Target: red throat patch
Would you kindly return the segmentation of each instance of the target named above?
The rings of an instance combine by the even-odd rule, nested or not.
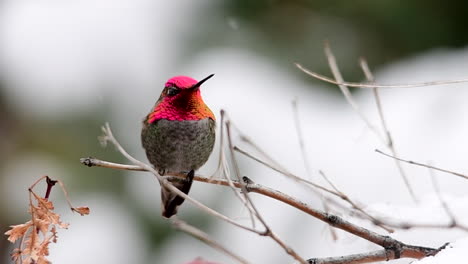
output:
[[[199,90],[193,92],[191,91],[182,91],[181,94],[173,97],[165,97],[154,107],[153,111],[149,114],[147,119],[148,123],[152,123],[158,120],[162,119],[182,121],[185,120],[199,120],[207,118],[215,119],[213,112],[209,108],[203,101]]]

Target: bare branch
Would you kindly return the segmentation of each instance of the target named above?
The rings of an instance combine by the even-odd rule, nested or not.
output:
[[[312,208],[307,204],[279,191],[251,182],[247,184],[233,181],[234,186],[238,188],[245,187],[248,192],[254,192],[274,199],[281,202],[285,203],[302,211],[334,227],[355,235],[385,248],[398,248],[398,245],[406,245],[390,237],[381,235],[365,228],[355,225],[345,220],[338,216],[331,214]],[[218,179],[212,179],[200,176],[195,176],[194,180],[207,183],[220,185],[229,186],[228,180]],[[426,248],[421,248],[425,250],[418,252],[412,252],[420,258],[429,251],[436,249]],[[171,180],[174,180],[178,179],[174,175],[167,178]]]
[[[400,221],[396,220],[391,220],[387,218],[384,219],[376,216],[371,216],[376,219],[376,223],[379,223],[386,226],[387,228],[389,227],[401,229],[422,228],[453,228],[454,226],[451,223],[447,224],[423,224],[415,222]],[[209,178],[198,175],[197,174],[194,178],[195,181],[218,185],[229,186],[229,182],[226,180]],[[94,164],[93,162],[92,166],[98,166],[110,168],[115,169],[126,169],[127,165],[108,162],[97,162]],[[468,227],[458,224],[454,227],[466,231],[468,231]],[[180,178],[173,176],[166,176],[165,178],[170,181],[175,181]],[[237,188],[240,188],[242,184],[236,181],[233,181],[233,185]],[[344,200],[347,200],[340,195],[340,194],[330,190],[333,195],[337,195]],[[99,161],[101,160],[95,159],[90,160],[93,161]],[[114,165],[107,167],[109,163]],[[146,171],[146,170],[142,168],[142,171]],[[384,153],[381,154],[389,156]],[[261,234],[263,232],[257,231]],[[323,187],[326,191],[327,189]]]
[[[311,179],[312,175],[311,169],[308,162],[308,157],[307,152],[305,148],[304,140],[300,123],[297,102],[296,98],[292,103],[294,121],[295,123],[297,136],[301,153],[304,167],[306,171],[308,178]]]
[[[255,228],[255,218],[253,209],[250,205],[248,200],[236,190],[233,184],[230,176],[229,169],[224,151],[224,124],[225,124],[224,120],[226,115],[224,110],[220,111],[221,118],[220,123],[222,124],[220,130],[220,157],[218,171],[222,172],[222,176],[227,180],[231,189],[235,195],[241,202],[247,210],[252,224],[252,227]],[[226,130],[228,126],[226,123]],[[213,175],[212,179],[214,177],[214,173]]]
[[[104,129],[106,139],[114,143],[119,151],[138,166],[128,166],[120,164],[105,162],[95,159],[81,159],[82,163],[88,166],[92,166],[96,165],[116,169],[143,170],[149,171],[156,176],[161,183],[175,193],[188,200],[204,211],[243,229],[265,236],[269,236],[281,246],[289,254],[302,263],[307,262],[281,240],[268,226],[255,207],[247,194],[249,192],[257,193],[274,199],[290,205],[334,227],[355,235],[383,247],[387,255],[394,254],[396,258],[403,257],[422,258],[437,251],[436,249],[407,245],[388,236],[384,236],[363,227],[355,225],[338,216],[312,208],[307,204],[279,191],[257,184],[248,179],[244,179],[244,182],[239,181],[231,181],[220,179],[215,179],[196,176],[194,180],[215,184],[240,188],[245,194],[245,198],[248,202],[255,215],[266,228],[265,233],[240,224],[204,205],[175,188],[168,179],[174,180],[179,178],[174,176],[161,177],[152,167],[131,157],[120,145],[113,136],[108,125]],[[228,142],[232,156],[235,149],[230,141],[229,126],[228,124]],[[238,167],[236,170],[237,177],[241,177]]]
[[[396,157],[389,154],[387,154],[377,149],[375,151],[378,153],[391,158],[414,165],[423,167],[450,174],[466,179],[468,179],[468,176],[465,175],[460,173],[444,169],[429,165],[417,162]]]
[[[468,78],[453,80],[434,81],[418,83],[408,84],[385,85],[377,84],[368,84],[362,83],[348,82],[342,81],[344,82],[337,81],[325,76],[311,71],[304,67],[298,63],[294,63],[295,66],[305,73],[315,78],[325,82],[337,85],[344,85],[349,87],[360,88],[376,88],[374,87],[383,88],[411,88],[420,87],[433,86],[444,85],[464,83],[468,82]]]
[[[137,171],[146,171],[145,169],[140,166],[136,165],[126,165],[105,161],[100,160],[92,157],[88,157],[86,158],[81,158],[80,161],[83,165],[90,167],[94,166],[101,167],[124,170]]]
[[[91,157],[87,157],[85,158],[80,158],[80,163],[81,163],[86,166],[91,167],[100,167],[114,169],[122,170],[137,171],[149,171],[144,168],[138,165],[132,165],[122,164],[105,161]]]
[[[340,195],[334,191],[320,185],[308,180],[302,178],[289,172],[283,170],[279,168],[277,168],[260,159],[245,151],[241,149],[237,146],[234,146],[234,151],[238,152],[267,167],[275,171],[280,173],[285,176],[293,179],[299,182],[302,182],[307,184],[313,187],[326,192],[334,195],[340,197]]]
[[[455,228],[468,232],[468,227],[460,224],[453,225],[453,222],[451,221],[446,224],[442,223],[422,223],[406,221],[403,221],[392,219],[387,218],[389,217],[381,218],[376,217],[379,221],[387,226],[389,226],[395,228],[406,230],[417,228],[432,229],[448,229]]]
[[[403,246],[400,251],[398,256],[395,251],[389,250],[379,250],[365,253],[355,254],[345,256],[322,258],[316,258],[310,259],[307,261],[311,264],[355,264],[370,263],[382,261],[387,261],[402,258],[422,258],[418,255],[414,255],[415,251],[414,248]]]

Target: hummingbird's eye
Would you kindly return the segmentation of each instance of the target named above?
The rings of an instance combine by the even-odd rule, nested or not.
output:
[[[168,87],[167,90],[167,95],[169,96],[173,96],[179,93],[180,91],[181,90],[175,87]]]

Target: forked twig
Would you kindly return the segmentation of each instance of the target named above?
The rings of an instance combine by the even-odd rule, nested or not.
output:
[[[234,150],[239,153],[240,153],[249,158],[275,171],[287,177],[299,182],[305,183],[310,186],[323,191],[334,195],[339,197],[340,195],[334,191],[313,182],[300,177],[289,172],[276,167],[264,161],[241,149],[237,146],[234,146]],[[314,192],[315,194],[319,195],[318,193]]]
[[[303,202],[283,193],[255,183],[250,180],[228,182],[228,180],[207,178],[199,176],[195,176],[194,180],[215,184],[227,186],[234,186],[242,190],[246,193],[251,192],[257,193],[274,199],[290,205],[332,226],[343,230],[381,246],[385,249],[386,255],[388,259],[407,257],[419,259],[434,253],[437,249],[408,245],[403,243],[388,236],[384,236],[360,226],[355,225],[338,216],[315,209]],[[164,177],[159,176],[155,170],[150,166],[131,157],[120,145],[113,136],[108,124],[104,129],[106,139],[112,142],[123,155],[127,157],[138,166],[131,167],[121,164],[102,162],[96,159],[82,159],[82,162],[88,166],[107,166],[116,169],[145,170],[153,173],[161,182],[165,186],[178,195],[193,203],[201,209],[236,226],[263,236],[270,236],[277,243],[286,250],[286,252],[302,263],[307,263],[303,259],[273,233],[259,213],[253,204],[248,195],[245,196],[256,216],[266,229],[265,233],[240,224],[202,204],[175,188],[170,182],[179,178],[174,176]],[[228,142],[232,155],[235,148],[230,141],[229,128],[228,124]],[[364,255],[373,256],[372,251]],[[238,177],[240,173],[237,168],[236,173]],[[333,263],[331,262],[322,262],[325,263]],[[354,262],[357,263],[365,263],[363,262]]]
[[[278,172],[287,177],[299,182],[306,183],[305,187],[306,186],[322,191],[337,197],[350,204],[353,209],[358,211],[362,213],[364,217],[371,220],[373,224],[382,228],[388,232],[394,232],[391,228],[387,227],[378,219],[377,219],[368,213],[361,207],[351,200],[348,196],[336,189],[336,187],[330,182],[328,178],[326,179],[332,186],[336,190],[332,190],[320,185],[302,178],[291,173],[286,171],[283,171],[273,166],[245,151],[236,146],[235,145],[234,150],[271,169]],[[320,170],[319,173],[324,174]],[[327,198],[328,201],[332,198]]]
[[[237,188],[241,188],[243,186],[250,192],[257,193],[287,204],[300,210],[336,228],[338,228],[381,246],[388,250],[395,252],[395,256],[415,258],[419,259],[433,253],[437,249],[407,245],[388,236],[381,235],[365,228],[353,224],[336,215],[331,214],[312,208],[307,204],[279,191],[251,182],[247,184],[234,181],[232,182]],[[227,180],[219,179],[212,179],[196,175],[194,180],[206,183],[226,186],[230,186]],[[175,180],[179,178],[171,176],[170,181]]]
[[[384,85],[380,84],[371,84],[351,82],[344,82],[346,81],[341,82],[337,81],[325,76],[314,72],[309,70],[300,64],[298,63],[294,63],[295,66],[305,73],[317,79],[331,84],[340,85],[344,85],[349,87],[360,88],[376,88],[374,87],[383,88],[411,88],[420,87],[433,86],[444,85],[464,83],[468,83],[468,78],[454,80],[450,80],[434,81],[409,84]]]
[[[421,163],[409,160],[407,160],[397,157],[391,155],[383,152],[377,149],[375,151],[378,153],[391,158],[396,159],[403,162],[410,164],[427,168],[442,172],[450,174],[466,179],[468,179],[468,176],[460,173],[444,169],[433,166],[426,164]]]
[[[430,169],[428,169],[430,177],[431,177],[432,184],[434,189],[441,204],[447,215],[448,216],[450,217],[451,221],[450,225],[453,227],[456,227],[457,225],[457,221],[455,216],[451,210],[450,209],[447,203],[443,198],[440,192],[439,187],[434,170]]]
[[[359,116],[367,126],[380,140],[384,140],[382,136],[372,123],[371,123],[360,109],[359,105],[355,101],[351,94],[351,93],[346,85],[338,84],[338,86],[343,94],[346,100],[353,109]],[[324,51],[328,61],[329,67],[338,83],[343,83],[344,81],[333,53],[328,42],[325,42],[324,47]]]
[[[224,122],[226,114],[224,110],[220,111],[221,118],[220,123],[221,123],[220,134],[220,159],[218,171],[219,169],[222,173],[222,176],[227,180],[231,189],[235,195],[241,202],[247,210],[252,224],[252,227],[255,228],[255,213],[248,200],[236,190],[236,188],[233,183],[230,176],[229,170],[224,151],[224,134],[225,129]],[[226,124],[226,129],[228,126]]]

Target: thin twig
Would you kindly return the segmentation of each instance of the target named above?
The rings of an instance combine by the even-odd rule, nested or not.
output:
[[[173,218],[171,221],[174,227],[179,230],[184,232],[202,241],[212,247],[231,257],[237,261],[237,262],[246,264],[249,263],[248,261],[236,254],[226,248],[219,243],[210,238],[209,235],[197,228],[186,223],[186,222],[176,219],[178,218]]]
[[[389,232],[393,232],[393,230],[388,227],[385,227],[384,223],[380,220],[372,216],[368,213],[361,207],[357,206],[357,204],[352,201],[348,196],[343,193],[332,190],[302,178],[293,174],[289,172],[280,170],[280,169],[273,166],[245,151],[236,146],[235,145],[234,150],[250,158],[271,169],[280,173],[297,181],[302,182],[307,184],[306,186],[313,187],[325,192],[333,195],[340,198],[351,205],[354,209],[363,213],[367,218],[372,220],[373,224],[374,224],[384,229]]]
[[[381,140],[383,140],[382,136],[372,123],[371,123],[360,109],[359,105],[355,102],[351,94],[351,93],[346,85],[338,84],[338,86],[342,92],[346,100],[363,121],[374,134]],[[328,42],[325,42],[324,47],[325,54],[327,58],[330,69],[336,80],[340,83],[344,83],[344,81],[333,53]]]
[[[32,190],[37,184],[43,180],[43,179],[48,177],[48,175],[44,175],[42,176],[33,183],[28,189],[29,191],[33,191]]]
[[[438,198],[441,204],[447,215],[448,216],[450,217],[452,226],[456,226],[457,224],[457,222],[455,216],[448,206],[448,205],[441,195],[439,187],[434,170],[430,169],[428,169],[432,184]]]
[[[396,157],[389,154],[383,152],[377,149],[375,151],[378,153],[391,158],[414,165],[423,167],[439,171],[450,174],[466,179],[468,179],[468,176],[465,175],[460,173],[444,169],[429,165],[417,162]]]
[[[349,87],[360,88],[376,88],[374,87],[383,88],[411,88],[420,87],[433,86],[442,85],[455,84],[464,83],[468,82],[468,78],[452,80],[434,81],[417,83],[409,84],[384,85],[378,84],[373,84],[357,83],[353,82],[337,81],[325,76],[311,71],[304,67],[298,63],[294,63],[295,66],[305,73],[315,78],[328,83],[338,85],[344,85]]]
[[[134,165],[126,165],[105,161],[100,160],[92,157],[88,157],[86,158],[81,158],[80,161],[83,165],[90,167],[94,166],[110,168],[123,170],[136,171],[147,171],[140,166]]]
[[[388,217],[381,217],[383,218],[375,217],[379,220],[378,221],[386,225],[387,226],[399,229],[406,230],[417,228],[424,229],[449,229],[456,228],[466,232],[468,232],[468,227],[457,223],[454,227],[452,222],[446,223],[448,224],[440,223],[422,223],[406,221],[395,220]]]
[[[80,163],[88,167],[100,167],[114,169],[120,170],[139,171],[148,171],[147,169],[142,167],[138,165],[134,165],[122,164],[105,161],[96,158],[90,157],[86,157],[88,158],[80,158]]]
[[[303,136],[300,122],[299,117],[297,101],[296,99],[292,101],[292,105],[294,121],[296,129],[297,137],[298,140],[301,153],[303,162],[303,165],[306,171],[306,173],[309,179],[313,178],[312,177],[312,174],[310,166],[308,162],[308,157],[307,152],[306,150]]]
[[[377,106],[378,112],[381,122],[382,128],[384,129],[386,136],[386,143],[389,148],[393,147],[393,140],[387,126],[385,117],[383,113],[383,109],[379,93],[379,88],[377,87],[373,87],[372,89],[375,101]],[[368,65],[366,60],[364,58],[360,58],[360,65],[366,77],[367,81],[371,83],[375,83],[375,79]]]
[[[401,248],[400,246],[405,244],[388,236],[384,236],[362,227],[353,224],[345,220],[338,216],[331,214],[312,208],[307,204],[279,191],[254,183],[250,183],[246,185],[244,183],[234,182],[233,183],[237,188],[241,188],[242,185],[250,192],[257,193],[287,204],[304,212],[328,224],[381,246],[388,249]],[[195,175],[194,180],[211,184],[223,185],[224,186],[229,186],[228,180],[218,179],[212,179]],[[410,246],[414,248],[411,251],[415,258],[422,258],[431,252],[436,249],[428,248],[422,248],[414,246]],[[174,180],[179,178],[177,177],[172,176],[167,179]]]
[[[250,154],[236,146],[234,146],[234,150],[284,175],[293,179],[308,184],[305,186],[316,188],[334,195],[342,199],[347,202],[355,209],[363,213],[367,218],[371,219],[374,224],[382,228],[388,232],[393,232],[393,230],[385,226],[379,222],[355,203],[348,198],[345,194],[337,190],[335,186],[329,182],[336,191],[331,190],[307,180],[288,172],[281,168],[274,167],[266,162],[259,159]],[[300,127],[298,114],[297,109],[297,102],[293,100],[293,105],[294,119],[295,119],[299,142],[303,159],[304,165],[306,168],[309,178],[311,177],[310,173],[310,168],[307,162],[307,155],[304,146],[304,142]],[[328,207],[324,199],[322,194],[318,193],[315,189],[312,189],[314,192],[322,201],[324,207],[328,212]],[[239,131],[245,142],[252,144],[248,137],[244,135]],[[255,145],[255,149],[261,153],[266,153],[259,147]],[[267,158],[277,164],[277,162],[274,162],[272,158],[267,156]],[[335,235],[332,231],[332,236],[336,236]],[[328,182],[329,180],[323,175]]]
[[[75,211],[68,194],[68,192],[65,187],[62,181],[58,180],[57,180],[62,191],[70,208],[73,211]]]
[[[450,227],[458,228],[464,230],[464,231],[468,231],[468,226],[461,225],[457,219],[455,215],[450,208],[440,192],[439,186],[433,169],[428,169],[430,174],[433,186],[434,189],[442,206],[445,211],[447,215],[451,220],[449,224]]]
[[[249,214],[250,220],[254,229],[255,227],[255,218],[253,210],[245,196],[241,195],[236,189],[232,182],[230,175],[229,170],[224,151],[224,135],[225,121],[224,123],[225,115],[225,111],[221,109],[220,113],[221,117],[220,134],[220,160],[219,165],[221,169],[222,175],[228,182],[231,189],[235,195],[241,202],[247,210]],[[228,127],[227,123],[225,127]]]
[[[383,112],[383,108],[381,102],[378,87],[374,87],[372,90],[377,107],[379,116],[383,130],[385,131],[386,140],[384,141],[392,153],[394,157],[398,157],[396,149],[394,145],[394,141],[388,128],[385,117]],[[399,160],[395,160],[395,163],[398,170],[411,196],[415,202],[419,202],[412,188],[408,178]],[[375,79],[365,59],[361,57],[360,61],[360,65],[365,75],[367,80],[371,83],[375,83]]]
[[[308,180],[302,178],[287,171],[284,171],[279,168],[277,168],[270,164],[241,149],[237,146],[234,146],[234,151],[238,152],[267,167],[285,176],[293,179],[299,182],[302,182],[307,184],[313,187],[326,192],[334,195],[340,197],[340,195],[336,192],[320,185]]]

